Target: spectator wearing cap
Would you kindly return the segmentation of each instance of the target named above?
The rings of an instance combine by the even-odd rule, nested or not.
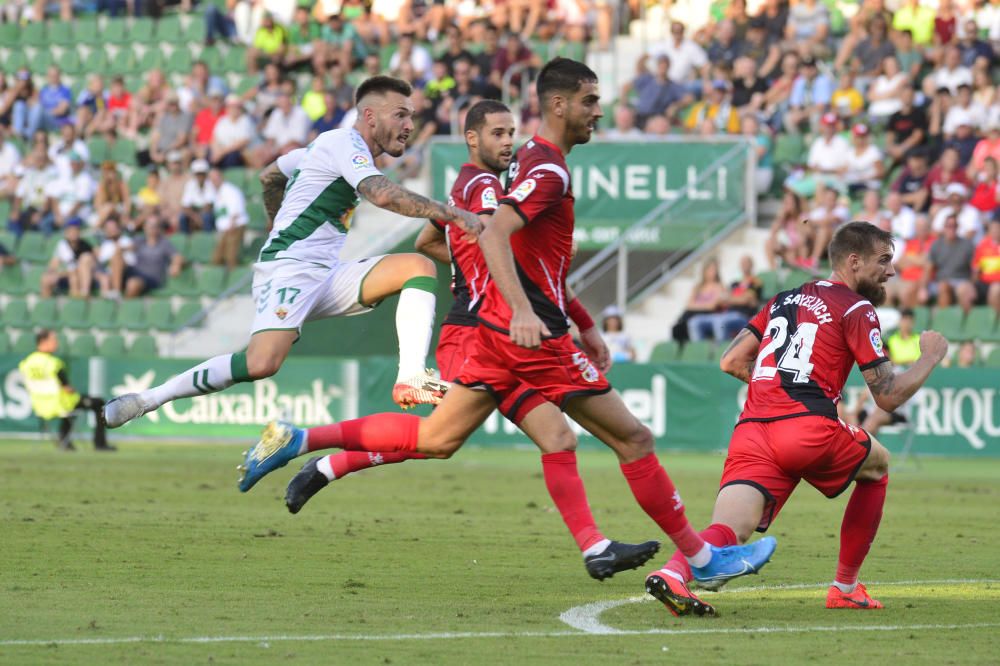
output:
[[[866,91],[866,96],[868,103],[868,117],[873,124],[882,125],[894,114],[900,111],[903,107],[903,96],[907,90],[912,100],[912,88],[908,76],[900,70],[899,62],[894,55],[887,55],[881,62],[877,74]]]
[[[932,43],[934,35],[934,9],[924,5],[920,0],[904,0],[903,5],[894,12],[892,26],[895,31],[906,31],[911,35],[914,43],[920,46],[928,46]]]
[[[781,59],[781,51],[776,42],[768,33],[766,19],[759,16],[751,19],[748,25],[745,37],[741,44],[738,56],[750,58],[754,64],[753,71],[762,78],[766,78],[771,75],[778,65]]]
[[[820,118],[831,102],[834,86],[833,81],[826,74],[819,71],[815,60],[811,55],[802,60],[799,74],[794,83],[788,100],[789,108],[784,117],[785,130],[791,133],[797,133],[805,129],[812,131],[817,127]]]
[[[941,88],[947,88],[952,95],[957,94],[958,86],[962,84],[971,85],[973,81],[971,69],[961,64],[961,50],[954,46],[945,48],[942,64],[923,79],[924,93],[929,97],[933,96],[934,92]]]
[[[200,109],[193,119],[192,138],[192,152],[196,158],[207,158],[208,153],[216,123],[225,113],[224,101],[225,93],[221,88],[211,88],[208,93],[207,104]]]
[[[971,308],[974,301],[975,290],[971,282],[972,261],[974,254],[974,245],[970,239],[960,236],[958,232],[959,223],[955,214],[948,214],[945,219],[942,233],[932,245],[930,251],[930,268],[925,273],[924,280],[929,296],[936,297],[938,306],[945,307],[953,304],[957,301],[967,313]]]
[[[908,206],[903,201],[902,195],[896,191],[889,191],[885,198],[885,208],[882,212],[882,216],[890,221],[892,234],[905,241],[914,237],[916,224],[917,214]]]
[[[309,131],[312,124],[304,109],[300,106],[293,104],[291,96],[285,92],[278,96],[278,103],[269,115],[262,132],[263,142],[253,149],[252,165],[262,167],[270,163],[278,156],[305,145],[308,140]]]
[[[959,183],[967,188],[971,186],[965,172],[960,165],[960,157],[957,149],[953,147],[947,147],[943,151],[937,164],[933,166],[928,174],[925,182],[930,194],[930,212],[932,216],[936,214],[937,210],[942,206],[946,204],[949,196],[946,189],[951,183]]]
[[[105,161],[101,166],[100,176],[96,186],[93,201],[95,217],[95,226],[102,227],[104,222],[112,216],[120,218],[129,216],[131,212],[131,195],[127,184],[122,178],[115,163],[110,161]]]
[[[139,163],[143,166],[151,162],[157,165],[165,165],[167,152],[185,150],[189,142],[192,125],[192,119],[191,115],[182,111],[178,95],[171,90],[165,97],[165,108],[160,114],[150,135],[148,154],[139,153]]]
[[[784,34],[787,49],[797,49],[803,56],[826,57],[831,52],[828,45],[830,18],[829,11],[823,2],[816,0],[800,0],[790,8]]]
[[[183,268],[184,258],[163,235],[163,221],[153,214],[145,223],[143,227],[144,235],[134,244],[135,264],[125,269],[125,278],[124,297],[129,298],[136,298],[160,288],[166,284],[168,277],[177,277]]]
[[[635,361],[636,353],[631,338],[624,330],[622,310],[613,305],[608,305],[602,312],[602,335],[608,348],[613,363],[625,363]]]
[[[669,73],[670,67],[669,57],[662,55],[656,58],[655,71],[651,73],[647,68],[649,57],[643,54],[637,61],[635,78],[623,86],[622,99],[628,99],[633,92],[636,115],[636,123],[643,126],[648,118],[658,115],[663,115],[670,119],[674,118],[679,110],[693,101],[694,97],[687,93],[683,87],[670,79]]]
[[[73,122],[72,111],[72,93],[68,87],[62,83],[60,69],[53,65],[48,68],[46,76],[46,84],[39,90],[39,101],[42,107],[41,128],[47,131],[56,131],[61,125]]]
[[[928,120],[925,112],[914,104],[915,91],[910,84],[902,87],[899,93],[900,109],[889,116],[886,128],[886,152],[891,161],[889,172],[897,165],[903,162],[907,154],[923,143],[928,131]]]
[[[90,152],[85,142],[78,137],[75,126],[71,124],[65,124],[60,127],[60,136],[49,145],[48,152],[49,158],[63,177],[70,177],[71,173],[69,155],[74,152],[80,156],[86,162],[90,161]]]
[[[986,304],[1000,315],[1000,220],[993,219],[989,225],[987,234],[982,238],[976,247],[972,262],[972,275],[976,292],[977,302]]]
[[[42,218],[42,231],[49,232],[55,227],[62,227],[69,219],[88,220],[92,212],[92,203],[97,184],[90,174],[82,157],[72,151],[69,155],[70,174],[51,181],[46,187],[46,195],[49,199],[49,214]]]
[[[765,103],[765,97],[769,87],[767,80],[757,75],[757,70],[753,60],[745,55],[736,59],[733,69],[732,102],[737,109],[758,112],[762,111]]]
[[[849,208],[840,201],[840,191],[834,186],[824,185],[817,188],[814,204],[807,217],[809,228],[812,234],[812,254],[804,266],[808,268],[817,268],[822,258],[826,256],[829,242],[837,228],[848,221],[850,214]]]
[[[983,223],[980,211],[968,203],[969,190],[963,183],[953,182],[946,187],[947,205],[940,207],[933,218],[932,227],[936,233],[941,233],[947,220],[951,217],[955,217],[958,222],[958,232],[961,237],[977,240],[983,232]]]
[[[729,98],[729,82],[722,79],[715,79],[706,89],[702,100],[695,103],[690,110],[685,121],[685,127],[690,132],[699,131],[707,122],[714,126],[716,133],[723,133],[736,134],[740,132],[740,118]]]
[[[238,96],[231,94],[226,97],[226,112],[216,123],[213,129],[212,140],[209,151],[209,159],[212,164],[221,168],[240,167],[245,165],[244,151],[248,148],[256,136],[256,131],[252,120],[244,112],[242,102]]]
[[[885,170],[882,152],[871,141],[871,130],[869,126],[863,123],[857,123],[852,128],[852,146],[847,158],[847,165],[842,177],[851,196],[868,189],[880,189]]]
[[[107,298],[120,298],[122,292],[126,268],[135,265],[134,243],[131,238],[123,233],[123,228],[117,217],[113,216],[105,220],[102,226],[103,238],[96,252],[96,266],[95,278],[100,286],[102,297]],[[84,290],[89,293],[89,286]]]
[[[254,35],[251,45],[247,50],[247,72],[254,75],[263,63],[268,62],[279,64],[283,62],[288,44],[288,34],[286,29],[275,21],[274,16],[268,11],[263,17]]]
[[[182,211],[179,218],[180,229],[185,233],[197,230],[210,231],[215,230],[213,206],[218,194],[208,176],[210,169],[207,161],[199,159],[192,162],[191,169],[192,177],[186,182],[181,200]]]
[[[248,221],[245,199],[239,188],[224,180],[219,169],[211,169],[208,180],[215,189],[215,197],[212,203],[213,208],[214,224],[218,238],[211,262],[216,265],[224,265],[231,270],[238,265],[243,245],[244,232]]]
[[[915,221],[913,237],[906,241],[901,255],[895,262],[899,283],[899,299],[902,306],[911,308],[927,302],[929,296],[926,288],[925,277],[932,268],[930,257],[930,250],[937,237],[932,233],[930,222],[926,215],[918,214]]]
[[[91,244],[81,236],[82,219],[75,217],[67,220],[63,226],[63,238],[57,243],[54,253],[40,282],[40,293],[43,298],[52,297],[57,291],[62,292],[67,291],[71,297],[82,298],[89,298],[89,291],[85,292],[81,291],[81,284],[85,281],[89,283],[96,265]]]
[[[685,25],[679,21],[671,21],[670,30],[670,37],[664,42],[654,47],[652,51],[655,56],[666,55],[669,59],[669,79],[683,86],[686,92],[693,95],[700,95],[702,91],[702,79],[707,76],[709,69],[709,61],[705,52],[696,42],[685,37]]]

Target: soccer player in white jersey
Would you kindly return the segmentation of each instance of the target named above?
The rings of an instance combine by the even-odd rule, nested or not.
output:
[[[482,222],[472,213],[422,197],[390,181],[376,169],[374,158],[383,153],[400,156],[413,129],[411,87],[404,81],[380,75],[363,82],[356,92],[358,120],[352,128],[326,131],[309,146],[290,178],[267,240],[254,266],[252,293],[256,307],[251,340],[245,352],[216,356],[151,389],[118,397],[106,404],[103,415],[108,427],[118,427],[173,400],[219,391],[239,382],[254,381],[277,373],[306,320],[365,313],[391,294],[401,294],[395,315],[401,360],[392,398],[404,408],[420,403],[437,404],[449,386],[424,369],[434,321],[436,270],[433,261],[419,254],[384,255],[348,262],[339,259],[360,194],[377,206],[408,217],[446,219],[478,235]]]

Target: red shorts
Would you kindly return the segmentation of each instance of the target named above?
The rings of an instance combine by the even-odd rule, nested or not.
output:
[[[441,327],[436,353],[436,360],[441,377],[447,381],[455,381],[465,361],[475,348],[477,337],[476,332],[478,327],[447,324]],[[521,384],[509,395],[499,402],[498,409],[511,422],[519,424],[522,418],[545,400],[540,393],[528,386]]]
[[[805,480],[829,498],[835,497],[847,489],[869,454],[871,446],[870,436],[862,429],[823,416],[809,415],[768,422],[747,421],[737,425],[731,438],[719,488],[735,484],[745,484],[757,488],[767,499],[757,531],[766,531],[800,480]]]
[[[470,388],[484,389],[490,392],[501,406],[510,400],[519,387],[526,386],[536,391],[546,400],[564,409],[568,400],[574,397],[607,393],[612,389],[604,375],[591,363],[584,352],[578,349],[569,334],[543,341],[539,349],[529,349],[515,345],[507,334],[481,325],[476,330],[476,345],[455,381]]]

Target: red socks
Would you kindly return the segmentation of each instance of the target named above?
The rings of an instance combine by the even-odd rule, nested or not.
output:
[[[877,482],[857,482],[845,510],[841,531],[841,544],[835,582],[853,585],[857,580],[859,571],[876,535],[882,516],[888,481],[888,473]]]
[[[328,456],[332,470],[337,480],[349,474],[375,466],[380,465],[400,463],[412,459],[427,459],[426,455],[418,453],[400,452],[388,452],[384,453],[353,451],[342,451],[342,452]]]
[[[420,417],[413,415],[390,413],[381,413],[325,426],[314,427],[308,430],[308,450],[313,451],[330,448],[340,448],[352,451],[383,452],[403,452],[414,453],[417,445]]]
[[[659,462],[654,452],[635,462],[620,465],[621,469],[638,503],[671,539],[684,555],[692,556],[698,553],[704,545],[704,541],[691,527],[684,514],[684,505],[670,478]]]
[[[575,451],[563,451],[556,453],[543,454],[541,458],[544,478],[549,494],[582,552],[604,538],[594,522],[588,503],[584,486],[578,472]]]
[[[726,524],[715,523],[700,532],[700,536],[709,544],[720,547],[736,545],[738,541],[734,531]],[[685,581],[689,581],[693,578],[690,566],[683,554],[678,550],[663,568],[668,569],[682,576]]]

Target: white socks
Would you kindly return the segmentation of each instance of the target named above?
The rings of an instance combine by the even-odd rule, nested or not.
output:
[[[176,376],[164,383],[139,393],[147,411],[151,411],[172,400],[212,393],[226,389],[235,383],[232,372],[233,354],[227,354],[212,358]]]
[[[847,584],[835,581],[831,584],[842,592],[846,594],[852,593],[857,587],[857,582],[851,584]]]
[[[611,540],[604,538],[586,549],[582,554],[584,558],[600,554],[611,544]]]
[[[691,566],[699,568],[706,566],[710,561],[712,556],[711,552],[710,545],[706,542],[700,551],[693,556],[685,558]]]
[[[400,294],[395,316],[399,348],[399,368],[397,376],[397,382],[406,380],[424,373],[426,369],[426,360],[433,331],[436,299],[433,288],[428,289],[425,281],[432,285],[436,285],[435,279],[427,277],[418,277],[407,280]]]
[[[321,458],[317,464],[317,468],[329,481],[333,481],[336,477],[332,469],[329,455],[328,455]]]

